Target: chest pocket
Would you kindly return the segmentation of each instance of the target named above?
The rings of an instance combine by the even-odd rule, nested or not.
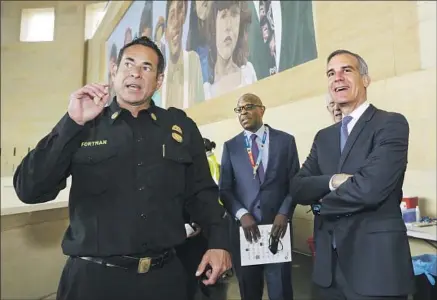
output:
[[[162,157],[159,162],[149,173],[147,183],[153,189],[159,188],[161,193],[179,194],[184,192],[187,180],[187,169],[193,162],[192,156],[187,148],[187,146],[176,142],[172,140],[169,140],[162,145]]]
[[[76,191],[80,194],[98,195],[104,193],[112,184],[115,179],[115,173],[117,169],[116,163],[117,159],[117,152],[115,148],[92,147],[88,148],[80,148],[73,157],[72,164],[72,179],[80,189]]]

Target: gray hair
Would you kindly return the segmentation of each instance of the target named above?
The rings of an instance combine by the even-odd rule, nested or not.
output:
[[[336,50],[329,55],[327,59],[327,63],[329,63],[332,58],[338,55],[345,54],[347,54],[353,56],[358,60],[359,66],[359,71],[361,75],[368,75],[368,66],[364,59],[359,55],[350,51],[342,49],[338,49],[340,50]]]

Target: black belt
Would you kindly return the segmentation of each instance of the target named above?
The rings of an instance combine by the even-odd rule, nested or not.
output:
[[[169,251],[165,252],[161,255],[153,257],[144,257],[122,256],[100,257],[85,257],[79,256],[78,258],[109,267],[115,267],[130,270],[136,269],[137,273],[146,273],[151,270],[161,268],[173,258],[175,254],[174,249]]]

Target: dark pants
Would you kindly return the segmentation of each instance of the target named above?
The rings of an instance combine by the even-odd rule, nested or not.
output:
[[[202,258],[207,249],[207,241],[205,237],[201,234],[197,236],[193,237],[186,240],[185,243],[176,247],[176,253],[184,267],[186,274],[188,282],[187,291],[187,299],[190,300],[194,299],[194,295],[195,295],[199,285],[195,274]]]
[[[194,276],[204,254],[208,248],[208,243],[206,238],[201,233],[197,236],[187,239],[185,243],[177,247],[176,248],[176,252],[186,271],[188,280],[187,293],[187,300],[204,300],[208,299],[215,300],[227,300],[227,292],[228,282],[219,282],[215,285],[206,287],[208,295],[207,296],[201,291],[198,278]]]
[[[320,299],[329,300],[408,300],[408,295],[392,297],[373,297],[360,295],[354,292],[352,288],[346,280],[344,275],[339,266],[338,257],[337,251],[333,250],[332,262],[333,270],[333,280],[332,285],[328,288],[320,288]]]
[[[185,297],[186,291],[186,276],[182,265],[177,257],[174,257],[161,268],[152,270],[144,274],[139,274],[134,270],[129,270],[113,267],[108,267],[78,258],[69,258],[66,263],[60,281],[57,294],[57,300],[158,300],[189,300]]]
[[[291,263],[279,263],[277,264],[273,264],[249,266],[240,267],[239,271],[237,271],[237,275],[239,283],[240,293],[242,300],[262,300],[264,282],[264,276],[267,284],[268,295],[270,300],[293,300],[293,293],[291,281]]]
[[[225,300],[229,298],[227,298],[228,286],[228,282],[219,282],[214,285],[210,286],[207,287],[208,293],[208,295],[206,295],[199,289],[198,289],[194,298],[194,300]]]

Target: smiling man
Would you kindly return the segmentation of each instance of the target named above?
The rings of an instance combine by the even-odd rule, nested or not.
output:
[[[321,289],[320,299],[366,299],[370,300],[407,299],[408,295],[414,288],[414,278],[409,245],[405,225],[402,219],[400,208],[403,181],[407,165],[409,126],[404,116],[398,113],[383,111],[367,102],[367,89],[371,83],[367,64],[361,56],[346,50],[338,50],[328,55],[326,72],[329,92],[336,105],[340,108],[343,116],[342,121],[321,130],[316,135],[309,155],[293,182],[291,193],[294,201],[302,205],[321,204],[317,224],[314,230],[316,253],[314,265],[313,280]]]
[[[184,242],[186,238],[183,211],[187,211],[192,219],[209,232],[208,249],[201,260],[196,276],[205,273],[204,285],[213,285],[222,273],[231,267],[228,249],[226,214],[218,202],[218,188],[211,176],[204,150],[203,140],[195,123],[179,109],[166,110],[155,106],[152,97],[163,81],[164,58],[156,44],[147,37],[141,37],[125,45],[120,51],[112,75],[116,95],[109,106],[105,106],[109,99],[108,85],[89,84],[71,93],[68,111],[52,131],[25,157],[14,175],[14,186],[19,199],[25,203],[36,204],[54,200],[61,190],[66,187],[66,180],[71,174],[72,178],[69,203],[70,223],[62,243],[63,253],[69,256],[61,278],[56,300],[82,300],[86,299],[125,300],[186,300],[186,276],[180,261],[175,255],[174,247]]]
[[[299,160],[294,137],[289,134],[272,128],[263,122],[265,107],[259,97],[251,93],[241,96],[234,110],[244,131],[226,142],[223,149],[220,177],[220,198],[235,219],[232,226],[233,254],[233,261],[239,282],[241,298],[245,300],[262,300],[264,275],[266,277],[269,299],[276,300],[293,299],[293,292],[291,282],[291,264],[287,263],[246,266],[241,266],[240,257],[239,227],[243,228],[245,237],[249,242],[256,241],[260,238],[259,224],[273,224],[271,236],[275,238],[284,236],[292,231],[286,233],[287,225],[292,229],[291,221],[295,206],[291,205],[290,186],[292,180],[299,168]]]

